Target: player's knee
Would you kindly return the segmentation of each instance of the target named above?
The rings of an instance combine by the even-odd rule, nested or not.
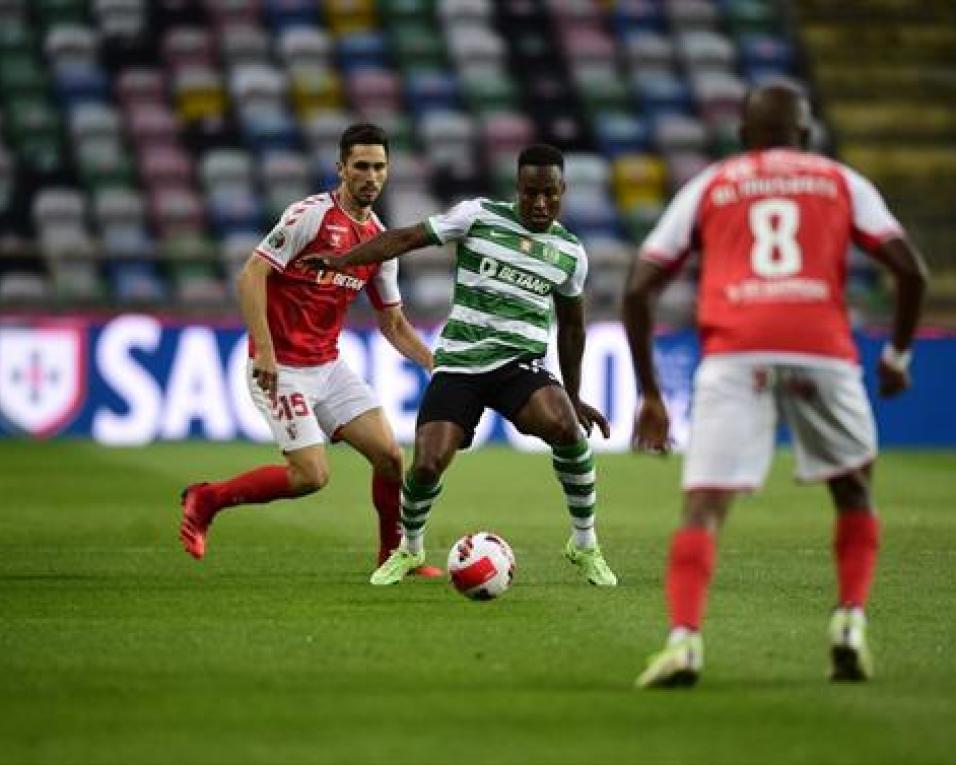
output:
[[[290,467],[290,475],[293,486],[302,493],[310,493],[318,491],[325,487],[328,483],[329,479],[329,472],[327,468],[319,464],[311,463],[306,464],[292,464]]]
[[[547,442],[553,446],[568,446],[577,443],[582,437],[581,430],[576,419],[564,418],[549,423],[547,430]]]
[[[687,527],[694,527],[706,529],[714,534],[722,527],[736,492],[725,490],[705,490],[691,490],[685,494],[683,513],[683,525]]]
[[[387,450],[376,456],[373,460],[373,469],[376,474],[392,480],[400,480],[402,476],[403,459],[401,449],[396,445],[392,448]]]
[[[439,455],[423,455],[417,458],[412,470],[412,475],[418,484],[431,485],[439,481],[444,470],[444,466]]]

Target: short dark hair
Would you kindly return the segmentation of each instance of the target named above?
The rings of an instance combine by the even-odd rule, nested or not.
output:
[[[558,166],[563,172],[564,166],[564,157],[560,150],[551,145],[542,143],[529,145],[522,150],[518,158],[518,168],[528,165],[533,166]]]
[[[340,141],[340,158],[342,162],[346,161],[353,146],[358,145],[382,145],[387,156],[389,152],[389,146],[387,134],[381,127],[370,123],[357,123],[349,126],[342,134]]]

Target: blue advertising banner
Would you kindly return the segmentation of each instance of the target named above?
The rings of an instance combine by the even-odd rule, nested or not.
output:
[[[92,438],[104,444],[137,445],[159,440],[200,439],[269,441],[269,431],[250,401],[246,383],[247,339],[240,324],[191,323],[147,315],[128,314],[102,319],[50,317],[7,318],[0,321],[0,434],[45,438],[61,436]],[[915,389],[895,400],[885,402],[875,395],[872,371],[885,338],[863,334],[858,339],[884,446],[956,446],[956,408],[944,406],[944,388],[956,375],[956,336],[922,336],[916,344],[913,367]],[[611,439],[593,438],[595,449],[614,451],[627,449],[636,399],[628,352],[622,328],[616,323],[590,324],[582,375],[582,397],[605,412],[612,424]],[[342,357],[373,386],[401,442],[412,441],[418,403],[427,381],[427,374],[399,356],[375,330],[344,331],[340,344]],[[673,434],[678,449],[686,442],[692,378],[699,354],[695,333],[686,331],[659,335],[656,345],[664,392],[673,420]],[[480,423],[474,444],[505,441],[524,451],[542,447],[536,439],[524,437],[490,411]],[[556,358],[550,358],[547,365],[557,370]],[[434,330],[421,330],[429,338]]]

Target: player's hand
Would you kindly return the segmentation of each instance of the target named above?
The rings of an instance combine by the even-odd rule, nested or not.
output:
[[[659,398],[645,398],[635,417],[631,443],[632,451],[646,451],[662,455],[669,452],[671,444],[669,436],[669,419],[664,402]]]
[[[907,369],[893,366],[881,359],[878,364],[877,371],[880,395],[884,397],[892,397],[901,393],[910,387],[911,381],[909,373]]]
[[[605,439],[610,438],[610,429],[608,421],[600,411],[593,407],[581,401],[573,402],[578,421],[584,427],[587,434],[590,435],[594,426],[597,425]]]
[[[274,401],[277,394],[278,373],[275,357],[257,356],[253,362],[252,376],[262,391],[266,394],[270,401]]]

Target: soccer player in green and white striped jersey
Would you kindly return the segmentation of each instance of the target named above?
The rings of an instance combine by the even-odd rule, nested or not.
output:
[[[334,260],[333,268],[381,262],[429,245],[457,241],[457,265],[453,308],[435,350],[435,372],[423,398],[417,421],[414,462],[402,485],[402,543],[371,577],[373,585],[394,584],[424,561],[424,529],[430,509],[441,490],[441,478],[458,449],[468,447],[484,408],[491,407],[511,421],[521,432],[537,436],[552,446],[554,471],[565,493],[573,531],[564,552],[594,586],[614,586],[618,582],[599,549],[594,528],[596,496],[594,459],[587,437],[596,423],[606,438],[610,434],[605,416],[579,399],[580,368],[585,339],[582,293],[588,266],[583,245],[556,220],[565,188],[562,153],[550,146],[539,144],[525,148],[518,160],[517,199],[513,204],[480,199],[466,201],[419,224],[386,232]],[[547,351],[553,312],[556,317],[558,352],[564,387],[540,363]]]

